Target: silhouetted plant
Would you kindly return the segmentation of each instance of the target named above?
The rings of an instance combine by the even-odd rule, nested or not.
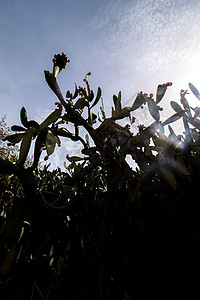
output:
[[[0,271],[2,275],[2,295],[11,299],[93,299],[132,299],[138,296],[161,295],[164,289],[169,298],[173,291],[176,296],[185,295],[200,295],[199,276],[195,277],[191,275],[200,264],[198,251],[199,247],[200,233],[198,228],[200,216],[198,195],[198,182],[200,178],[199,108],[192,108],[186,98],[187,91],[182,90],[180,94],[180,104],[174,101],[169,102],[175,113],[162,122],[160,103],[171,83],[161,84],[157,87],[155,101],[152,94],[139,93],[131,106],[123,107],[121,92],[114,96],[111,117],[106,117],[101,88],[98,86],[96,97],[89,83],[90,72],[84,77],[85,87],[75,85],[74,93],[67,91],[65,100],[62,94],[56,78],[70,61],[64,53],[54,56],[52,73],[45,71],[45,78],[49,86],[58,98],[57,107],[41,124],[34,120],[28,120],[25,108],[21,109],[20,115],[22,126],[15,125],[10,128],[18,133],[8,135],[3,139],[14,145],[20,143],[19,158],[12,162],[0,156],[0,170],[2,178],[6,178],[6,185],[2,179],[1,208],[1,220]],[[64,162],[65,172],[58,168],[50,172],[47,165],[42,169],[38,167],[42,151],[46,151],[45,161],[54,153],[56,146],[61,146],[61,137],[82,142],[82,156],[66,156],[69,163]],[[131,127],[137,117],[136,112],[147,104],[150,115],[155,121],[147,127],[142,124],[138,126],[138,132],[132,132]],[[176,135],[171,125],[181,118],[186,132]],[[30,167],[25,164],[32,142],[34,142],[34,158]],[[134,171],[126,161],[127,154],[131,156],[137,166]],[[116,122],[128,116],[129,124],[122,126]],[[200,94],[193,85],[189,84],[190,89],[199,100]],[[79,131],[81,125],[88,133],[82,138]],[[68,130],[68,122],[74,123],[74,133]],[[92,109],[100,103],[99,113],[95,114]]]

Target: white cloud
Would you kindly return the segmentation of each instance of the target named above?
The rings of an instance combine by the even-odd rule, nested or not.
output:
[[[60,4],[51,3],[39,18],[37,24],[33,23],[41,10],[40,4],[44,8],[47,1],[32,6],[27,2],[22,1],[14,6],[8,3],[8,8],[3,10],[5,17],[0,21],[3,29],[1,37],[3,41],[0,50],[0,62],[2,66],[2,75],[0,79],[1,101],[3,113],[8,113],[8,122],[11,118],[13,122],[19,124],[19,112],[22,105],[26,107],[29,118],[41,122],[55,109],[54,102],[58,100],[45,83],[43,76],[43,68],[50,68],[51,55],[58,50],[69,51],[71,63],[67,74],[58,78],[62,89],[74,89],[73,81],[82,84],[82,78],[88,71],[92,71],[91,81],[93,80],[95,87],[94,92],[99,84],[102,88],[103,95],[107,116],[110,116],[112,96],[122,90],[122,104],[127,106],[132,104],[137,93],[141,90],[155,93],[157,84],[169,81],[175,82],[160,105],[170,105],[166,100],[169,94],[171,98],[169,100],[179,100],[179,92],[181,88],[187,88],[186,84],[190,81],[200,88],[199,80],[200,56],[200,21],[199,17],[200,9],[200,0],[109,0],[100,2],[94,9],[95,14],[92,16],[89,4],[87,10],[82,11],[86,4],[82,2],[77,9],[75,1],[70,1],[74,8],[73,14],[68,9],[68,17],[64,18],[66,12]],[[62,165],[66,154],[79,155],[78,143],[65,139],[61,147],[57,147],[55,152],[50,158],[53,166]],[[144,123],[150,121],[149,112],[145,109],[136,111],[137,123]],[[25,20],[23,17],[24,11],[25,7],[33,14],[26,14]],[[64,17],[59,17],[60,23],[56,20],[57,15]],[[74,131],[73,124],[68,130]],[[8,64],[11,57],[13,62]],[[86,30],[87,20],[89,25]],[[78,11],[79,15],[74,18]],[[99,82],[96,84],[96,77]],[[174,95],[170,91],[175,91]]]
[[[65,161],[68,166],[69,162],[66,158],[66,155],[73,156],[78,156],[83,157],[83,153],[82,155],[81,150],[83,148],[82,144],[78,141],[74,142],[67,138],[62,138],[61,143],[61,147],[56,146],[54,153],[50,156],[47,162],[47,163],[51,162],[50,169],[55,169],[58,167],[60,167],[63,171],[64,169],[64,163]]]
[[[200,1],[162,0],[126,1],[109,1],[106,7],[102,8],[102,12],[98,14],[93,21],[100,37],[98,47],[103,45],[102,54],[105,63],[110,64],[118,64],[120,68],[140,70],[145,64],[146,72],[153,73],[159,69],[164,69],[176,62],[188,61],[188,58],[192,56],[194,52],[199,51],[200,38],[199,27],[200,23],[199,19],[200,5]]]

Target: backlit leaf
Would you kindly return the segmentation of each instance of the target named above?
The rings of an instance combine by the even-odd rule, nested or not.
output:
[[[21,122],[22,123],[24,127],[28,127],[27,113],[24,107],[23,106],[20,112],[20,116]]]
[[[129,108],[131,107],[124,107],[123,109],[117,112],[118,111],[112,110],[112,118],[116,120],[117,119],[122,119],[126,117],[129,117],[131,109]]]
[[[69,90],[67,90],[66,94],[66,98],[71,98],[71,94]]]
[[[145,100],[144,96],[142,95],[137,95],[137,96],[132,106],[131,107],[131,111],[133,111],[139,108],[140,106],[144,104]]]
[[[103,106],[101,107],[100,108],[103,120],[107,119],[106,118],[106,116]],[[102,103],[103,103],[103,102],[102,101]]]
[[[11,128],[12,131],[26,131],[26,129],[24,127],[16,125],[13,125]]]
[[[42,130],[44,128],[57,121],[57,120],[60,116],[61,114],[61,110],[59,109],[55,109],[40,125],[40,130]]]
[[[185,129],[185,141],[187,142],[191,141],[192,137],[191,136],[190,128],[187,120],[184,116],[183,119],[183,121]]]
[[[73,96],[72,99],[75,99],[78,95],[78,89],[76,83],[75,84],[75,91]]]
[[[102,91],[101,93],[101,89],[102,88],[98,87],[97,94],[95,99],[91,107],[91,108],[95,106],[97,104],[101,97]]]
[[[198,90],[193,84],[189,83],[189,87],[190,89],[196,97],[200,100],[200,94]]]
[[[185,97],[185,96],[182,95],[181,98],[181,103],[182,103],[185,110],[190,117],[192,117],[191,110],[187,100]]]
[[[57,141],[57,140],[54,134],[49,130],[48,131],[46,138],[46,151],[48,156],[52,154],[54,151]]]
[[[78,156],[71,156],[71,158],[68,154],[66,157],[70,162],[75,162],[80,161],[85,159]]]
[[[183,111],[182,107],[176,102],[175,101],[171,101],[170,104],[173,109],[177,112],[178,112],[178,113]]]
[[[31,142],[33,135],[32,131],[29,128],[24,135],[22,140],[20,148],[20,152],[19,156],[18,165],[20,165],[20,166],[24,164],[30,148],[31,144]]]
[[[168,125],[168,130],[169,128],[170,133],[176,136],[174,131],[170,125]]]
[[[166,88],[163,87],[163,85],[158,85],[157,89],[156,98],[156,103],[158,104],[162,99],[166,91]]]
[[[38,164],[41,153],[43,148],[45,144],[47,134],[48,130],[46,126],[45,128],[40,131],[36,139],[35,144],[34,151],[34,155],[33,168],[36,168]]]
[[[60,88],[55,77],[50,72],[45,70],[44,72],[45,74],[45,78],[49,86],[56,95],[61,102],[61,103],[65,103],[64,99],[61,92]]]
[[[91,102],[93,100],[94,96],[94,94],[92,90],[91,89],[89,96],[88,97],[88,101]]]
[[[75,104],[74,107],[74,109],[81,109],[81,111],[84,107],[88,106],[88,103],[86,99],[84,98],[79,98]]]
[[[98,111],[98,121],[103,122],[104,119],[103,119],[99,113]]]
[[[93,117],[92,113],[90,109],[88,109],[88,123],[92,125],[93,123]]]
[[[158,122],[156,121],[153,123],[141,132],[139,136],[136,137],[136,142],[139,147],[141,142],[142,144],[147,142],[154,134],[158,128]]]
[[[171,139],[176,140],[177,140],[177,137],[174,131],[170,125],[168,125],[168,128],[170,133],[168,137]]]
[[[116,113],[117,112],[121,111],[122,108],[121,103],[121,91],[120,92],[119,90],[118,97],[115,95],[113,95],[113,100],[115,108]]]
[[[86,142],[89,147],[89,135],[87,134],[86,133],[85,138]]]
[[[148,108],[151,115],[155,120],[159,121],[160,117],[160,115],[157,105],[152,99],[148,98],[147,104],[148,102]]]
[[[182,117],[183,117],[183,116],[185,113],[186,112],[182,110],[182,112],[177,113],[168,118],[168,119],[161,124],[164,126],[165,126],[176,121]]]
[[[11,143],[15,143],[13,144],[18,143],[19,143],[23,137],[24,135],[24,133],[16,133],[18,134],[9,135],[4,138],[3,141],[9,141]]]

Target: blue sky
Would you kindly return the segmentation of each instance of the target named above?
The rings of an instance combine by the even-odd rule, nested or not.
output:
[[[181,88],[187,89],[190,81],[200,90],[200,78],[199,74],[200,66],[200,0],[100,0],[60,0],[54,1],[48,0],[8,0],[1,3],[0,20],[0,93],[1,116],[6,114],[8,125],[19,124],[19,113],[22,106],[26,107],[29,117],[39,122],[53,110],[56,99],[45,83],[43,70],[53,70],[51,61],[55,53],[65,52],[71,61],[65,72],[61,73],[58,78],[63,94],[68,90],[74,91],[74,81],[79,85],[84,85],[82,80],[87,72],[91,71],[90,82],[93,90],[96,91],[98,86],[102,88],[105,107],[109,116],[112,103],[112,96],[122,90],[122,101],[124,105],[131,105],[137,92],[142,91],[155,93],[158,84],[170,81],[174,82],[162,103],[164,108],[163,119],[172,111],[168,109],[170,100],[179,101],[179,92]],[[54,165],[63,163],[65,153],[76,153],[80,147],[66,140],[61,148],[51,159]],[[147,120],[151,121],[147,111],[141,109],[135,115],[139,123],[143,123]],[[193,107],[199,104],[193,95],[189,95],[188,99]]]

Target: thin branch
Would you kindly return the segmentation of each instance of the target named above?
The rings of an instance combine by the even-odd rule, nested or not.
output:
[[[73,141],[79,141],[83,144],[84,148],[87,148],[88,147],[86,142],[85,142],[83,138],[77,135],[74,135],[70,132],[63,129],[57,129],[56,134],[56,135],[64,137],[68,137],[69,138]]]

